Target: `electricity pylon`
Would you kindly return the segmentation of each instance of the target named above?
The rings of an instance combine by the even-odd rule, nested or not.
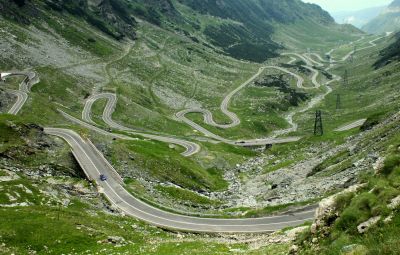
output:
[[[349,84],[348,79],[348,71],[346,68],[343,78],[343,85],[348,85]]]
[[[322,112],[319,110],[317,110],[316,113],[314,129],[314,135],[317,136],[322,136],[324,134],[323,129],[322,116]]]
[[[337,110],[341,108],[341,98],[340,94],[337,94],[336,103],[336,108]]]

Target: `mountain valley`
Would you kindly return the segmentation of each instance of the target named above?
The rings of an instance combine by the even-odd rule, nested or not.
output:
[[[400,153],[400,74],[399,33],[367,30],[377,34],[369,34],[351,25],[337,25],[330,14],[318,6],[297,0],[203,0],[79,0],[14,1],[0,0],[0,191],[0,253],[5,254],[395,254],[400,251],[398,238]]]

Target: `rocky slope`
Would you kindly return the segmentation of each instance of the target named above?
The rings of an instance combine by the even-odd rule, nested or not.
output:
[[[124,177],[133,193],[146,200],[177,211],[254,217],[269,214],[284,207],[316,202],[320,198],[359,182],[359,176],[370,171],[386,155],[387,141],[399,133],[399,119],[369,120],[377,127],[364,132],[353,130],[344,134],[332,133],[333,127],[365,114],[364,109],[379,109],[383,103],[388,112],[398,99],[396,52],[398,42],[382,52],[382,56],[388,56],[383,67],[374,72],[366,60],[375,61],[378,50],[357,52],[354,62],[341,64],[331,72],[341,75],[346,67],[351,71],[350,84],[342,94],[344,110],[324,114],[327,134],[323,137],[312,137],[313,112],[306,112],[307,128],[299,127],[305,137],[301,143],[274,146],[263,152],[237,148],[209,142],[186,126],[172,119],[174,113],[192,99],[196,106],[211,109],[215,114],[224,95],[256,72],[260,64],[234,59],[225,55],[259,61],[274,55],[276,50],[295,50],[302,52],[317,39],[322,55],[340,40],[350,41],[349,31],[359,32],[352,27],[336,25],[320,8],[297,1],[248,0],[228,1],[151,0],[13,1],[0,0],[0,54],[0,69],[5,70],[33,69],[40,75],[41,83],[35,86],[18,118],[0,114],[0,217],[0,253],[75,253],[124,254],[280,254],[285,252],[287,244],[277,247],[272,244],[290,241],[299,229],[270,236],[258,235],[247,237],[229,236],[221,241],[207,235],[187,235],[171,233],[126,217],[110,206],[83,177],[65,142],[44,135],[41,125],[71,128],[90,138]],[[179,149],[174,146],[138,137],[130,142],[109,139],[72,124],[59,114],[58,108],[80,119],[85,101],[91,94],[113,91],[119,99],[114,118],[119,124],[174,135],[201,143],[202,151],[196,157],[182,158]],[[271,101],[280,108],[289,86],[257,86],[248,86],[232,105],[234,112],[251,107],[250,111],[241,113],[244,125],[258,123],[264,136],[271,128],[280,129],[279,119],[267,115],[274,109],[267,104]],[[304,35],[291,34],[295,47],[286,49],[287,45],[274,42],[274,35],[295,31]],[[93,119],[98,127],[109,130],[101,118],[105,102],[97,102],[93,109]],[[378,216],[386,216],[386,206],[368,212],[357,223],[361,224]],[[1,111],[7,109],[14,100],[0,90]],[[308,97],[294,90],[289,94],[295,107]],[[317,106],[333,109],[336,96]],[[350,44],[334,54],[346,54],[355,47]],[[283,57],[271,60],[270,64],[286,63],[289,59]],[[3,85],[7,89],[15,89],[19,84],[8,81]],[[367,97],[372,99],[361,103],[362,107],[349,104]],[[250,126],[242,130],[258,131],[258,126]],[[340,121],[344,111],[353,115]],[[279,73],[272,72],[265,78],[278,77]],[[367,38],[358,47],[364,47],[372,38]],[[306,78],[312,73],[295,71]],[[331,42],[318,41],[330,35]],[[377,88],[388,97],[373,92]],[[248,18],[238,10],[247,10]],[[219,43],[225,40],[231,43],[227,46]],[[394,198],[390,193],[384,203]],[[381,50],[386,42],[378,41]],[[238,130],[240,137],[248,134]],[[354,65],[366,67],[360,71]],[[344,87],[337,83],[336,91]],[[358,84],[364,85],[354,93]],[[282,102],[273,100],[282,96]],[[359,80],[367,75],[368,81]],[[286,75],[282,80],[291,81]],[[274,93],[263,94],[267,90]]]
[[[343,29],[344,34],[349,33],[352,29],[338,26],[329,14],[316,5],[303,3],[302,1],[294,0],[259,0],[217,1],[209,0],[205,1],[183,0],[177,1],[189,7],[194,11],[203,15],[209,15],[223,20],[215,22],[200,23],[202,30],[209,40],[215,45],[222,48],[228,54],[237,58],[241,58],[256,61],[263,61],[267,58],[276,56],[276,50],[281,49],[283,45],[275,42],[272,38],[273,34],[287,26],[300,22],[304,22],[308,21],[312,27],[316,29],[322,27],[329,28],[333,30],[339,30]],[[308,34],[311,28],[303,26],[299,28],[303,33]],[[320,36],[323,36],[322,31]]]
[[[317,32],[313,37],[318,38],[323,37],[333,31],[344,37],[351,37],[351,33],[361,33],[353,27],[337,25],[329,14],[316,5],[303,3],[299,0],[279,0],[226,1],[158,0],[147,1],[141,0],[133,0],[128,2],[121,0],[91,0],[69,1],[64,0],[24,1],[14,0],[10,5],[8,0],[0,0],[0,9],[4,17],[22,23],[29,24],[34,21],[39,22],[44,19],[48,19],[52,15],[72,15],[80,18],[106,34],[120,40],[125,37],[133,39],[136,37],[135,29],[137,22],[134,16],[170,30],[183,34],[196,42],[201,41],[205,44],[218,49],[235,58],[261,62],[269,58],[277,56],[277,51],[286,48],[284,44],[273,39],[274,34],[299,22],[308,23],[299,27],[298,32],[309,35],[311,29]]]
[[[381,58],[376,62],[374,66],[377,68],[384,66],[400,59],[400,31],[393,36],[393,42],[388,48],[384,49],[381,53]]]
[[[119,40],[125,37],[131,38],[135,38],[135,29],[136,22],[129,12],[129,9],[125,2],[120,0],[86,0],[74,1],[56,0],[36,1],[32,1],[12,0],[14,1],[0,0],[0,9],[4,17],[15,21],[21,23],[29,24],[33,22],[39,22],[49,18],[53,11],[55,15],[63,15],[67,14],[82,18],[83,19],[90,24],[108,35],[113,37]]]

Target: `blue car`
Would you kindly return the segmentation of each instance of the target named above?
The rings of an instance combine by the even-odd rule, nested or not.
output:
[[[100,175],[100,180],[102,181],[106,181],[107,179],[107,177],[103,174]]]

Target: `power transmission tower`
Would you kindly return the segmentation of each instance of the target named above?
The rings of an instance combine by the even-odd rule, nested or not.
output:
[[[344,85],[348,85],[349,81],[348,83],[348,71],[346,68],[343,78],[343,83]]]
[[[353,51],[352,55],[351,53],[350,62],[353,63],[354,61],[355,55],[357,51],[357,47],[355,44]]]
[[[339,94],[337,94],[336,103],[336,108],[337,110],[341,108],[341,95]]]
[[[314,129],[314,135],[317,136],[322,136],[324,134],[323,129],[322,116],[322,112],[319,110],[317,110],[316,113]]]
[[[325,56],[329,63],[330,61],[331,63],[331,55],[330,54],[326,54],[326,56]]]

